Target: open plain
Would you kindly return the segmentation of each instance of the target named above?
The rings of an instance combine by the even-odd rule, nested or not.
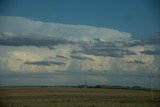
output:
[[[65,87],[2,87],[4,88],[0,88],[0,107],[159,107],[160,105],[160,91],[158,90],[154,90],[154,99],[155,100],[151,101],[150,92],[149,90],[137,90],[117,89],[96,88],[85,88]]]

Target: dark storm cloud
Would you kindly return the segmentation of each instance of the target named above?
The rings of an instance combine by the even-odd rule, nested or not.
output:
[[[148,45],[149,44],[160,45],[160,33],[156,34],[158,35],[152,36],[153,37],[145,41]]]
[[[82,48],[82,50],[80,51],[74,51],[71,53],[76,53],[80,52],[86,54],[94,55],[99,56],[103,56],[118,57],[123,57],[125,55],[136,55],[135,53],[127,49],[125,49],[123,45],[118,43],[111,42],[107,42],[97,41],[99,42],[91,43],[84,43],[86,42],[79,43]]]
[[[144,41],[134,41],[130,42],[127,42],[129,43],[123,42],[123,46],[126,47],[131,47],[138,46],[142,46],[146,45]]]
[[[141,40],[135,40],[125,41],[121,41],[107,42],[109,41],[105,42],[98,39],[94,39],[95,41],[95,45],[98,47],[105,47],[103,46],[110,47],[120,47],[118,48],[123,47],[130,47],[139,46],[143,46],[147,44],[143,41]]]
[[[111,49],[105,48],[107,49],[88,49],[84,51],[85,54],[89,54],[99,56],[104,56],[117,57],[123,57],[125,55],[135,55],[135,53],[129,50],[119,49]]]
[[[134,61],[129,61],[126,63],[130,63],[141,64],[145,64],[145,62],[136,60]]]
[[[59,58],[69,59],[70,58],[60,55],[55,56]]]
[[[48,46],[49,49],[52,50],[56,50],[56,48],[52,46]]]
[[[94,61],[94,59],[86,57],[79,56],[75,55],[70,55],[70,57],[75,59],[82,60],[90,60]]]
[[[155,49],[157,50],[146,50],[141,52],[141,53],[151,55],[160,55],[160,49]]]
[[[66,64],[62,62],[48,61],[36,61],[34,62],[28,61],[26,62],[25,63],[25,64],[32,65],[40,65],[47,66],[60,65],[64,65]]]
[[[35,38],[33,34],[31,38],[31,34],[30,37],[4,37],[6,36],[2,34],[1,36],[0,34],[0,45],[9,46],[48,46],[62,44],[72,44],[73,42],[65,40],[66,39],[54,37],[50,38],[52,37],[48,38],[47,37],[45,38],[40,38],[42,37],[36,38]]]

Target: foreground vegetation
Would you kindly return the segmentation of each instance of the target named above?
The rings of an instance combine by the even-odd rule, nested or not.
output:
[[[150,91],[144,90],[135,90],[117,89],[113,89],[93,88],[81,88],[61,87],[3,87],[5,88],[0,88],[0,107],[159,107],[160,105],[160,91],[154,91],[154,101],[150,101]]]

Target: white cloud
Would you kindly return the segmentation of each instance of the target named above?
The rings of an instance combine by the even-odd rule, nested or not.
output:
[[[16,51],[12,50],[10,51],[9,52],[7,48],[7,51],[3,50],[3,51],[5,54],[5,56],[0,55],[1,56],[1,60],[0,61],[1,67],[0,67],[2,71],[7,71],[24,72],[50,72],[61,71],[65,70],[69,67],[70,63],[70,61],[69,59],[63,60],[59,58],[53,58],[60,52],[56,52],[56,50],[50,50],[46,48],[30,47],[19,47]],[[58,62],[65,63],[64,65],[60,65],[46,66],[42,66],[31,64],[27,64],[24,62],[29,62],[27,61],[31,62],[35,62],[46,61],[50,62],[50,61],[54,62]],[[8,48],[12,48],[11,47],[8,47]],[[13,48],[15,48],[16,47],[12,47]]]
[[[84,40],[86,41],[90,40],[94,38],[99,38],[103,41],[109,41],[122,40],[126,40],[130,39],[131,35],[130,33],[122,32],[121,32],[117,30],[105,28],[96,27],[84,25],[72,25],[68,24],[52,23],[43,22],[39,21],[35,21],[25,18],[21,17],[17,17],[1,16],[0,19],[0,33],[2,33],[9,32],[5,34],[20,34],[21,37],[27,35],[27,38],[30,34],[34,34],[34,37],[40,37],[40,35],[45,38],[48,36],[62,37],[63,38],[76,41],[80,40]],[[16,36],[18,35],[14,35]]]
[[[154,55],[150,55],[142,54],[141,51],[143,50],[152,48],[152,46],[135,46],[137,47],[133,47],[129,49],[136,53],[136,55],[132,55],[128,56],[127,55],[121,58],[116,58],[113,60],[112,61],[113,66],[112,69],[113,71],[114,69],[120,71],[136,72],[147,72],[151,71],[154,72],[158,72],[158,66],[156,66],[155,62],[156,60]],[[139,62],[141,63],[138,63]]]
[[[92,59],[94,60],[86,60],[82,61],[80,60],[76,60],[72,59],[73,61],[71,62],[75,64],[72,66],[78,66],[76,67],[78,70],[85,71],[103,71],[101,72],[105,71],[109,71],[111,68],[111,62],[110,64],[111,57],[96,56],[92,55],[85,55],[83,54],[81,55]]]

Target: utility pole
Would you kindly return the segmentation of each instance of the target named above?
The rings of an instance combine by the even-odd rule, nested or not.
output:
[[[150,83],[150,87],[151,97],[151,101],[155,100],[154,99],[153,92],[152,80],[153,76],[151,73],[151,70],[149,73],[148,79],[149,77]]]
[[[0,57],[1,61],[0,63],[1,65],[1,73],[3,70],[3,61],[2,57]]]
[[[87,88],[87,80],[85,80],[85,88]]]

